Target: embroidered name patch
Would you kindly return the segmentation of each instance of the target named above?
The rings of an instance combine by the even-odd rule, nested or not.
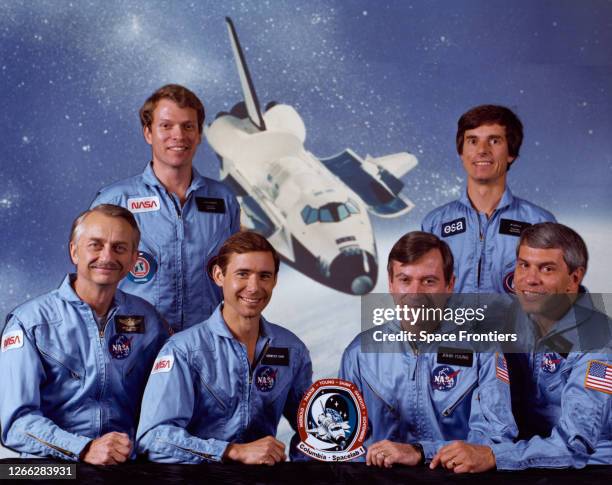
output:
[[[262,364],[266,365],[289,366],[289,349],[284,347],[269,347],[265,355],[262,360]]]
[[[215,198],[199,197],[195,198],[198,211],[202,212],[217,213],[224,213],[226,212],[224,199]]]
[[[461,217],[463,218],[456,219],[452,221],[446,222],[442,224],[441,233],[441,237],[448,237],[465,232],[466,230],[466,221],[465,217]]]
[[[160,204],[158,196],[151,196],[149,197],[129,198],[127,202],[128,210],[133,213],[138,213],[154,211],[160,211]]]
[[[502,234],[520,237],[521,233],[527,228],[531,226],[531,224],[526,222],[507,219],[502,218],[500,221],[499,233]]]
[[[437,356],[437,363],[442,364],[455,365],[467,367],[473,367],[473,352],[469,350],[465,350],[448,348],[440,347]]]

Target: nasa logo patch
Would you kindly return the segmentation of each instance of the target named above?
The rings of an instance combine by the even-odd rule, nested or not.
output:
[[[131,351],[131,339],[126,336],[121,334],[117,334],[112,337],[110,341],[108,346],[111,356],[115,359],[121,360],[126,358],[130,355]]]
[[[465,217],[460,218],[455,220],[443,223],[441,229],[441,237],[448,237],[465,232],[466,230],[466,221]]]
[[[514,287],[514,271],[511,271],[511,272],[505,275],[503,279],[503,287],[506,292],[510,294],[516,294],[516,291]]]
[[[174,359],[174,355],[168,354],[170,355],[159,356],[155,361],[152,369],[151,374],[164,373],[170,372],[173,366]]]
[[[447,365],[443,365],[435,368],[432,373],[431,384],[433,389],[446,392],[449,391],[455,387],[457,382],[457,377],[460,371],[460,370],[455,371],[453,368]]]
[[[160,211],[160,204],[158,196],[149,196],[151,197],[146,197],[130,198],[127,200],[128,210],[133,213],[138,213],[154,211]]]
[[[305,394],[298,409],[298,421],[297,426],[301,441],[297,447],[304,455],[320,461],[329,462],[348,461],[366,453],[363,444],[367,431],[368,423],[367,412],[364,400],[357,387],[351,382],[339,379],[322,379],[314,383]]]
[[[138,284],[143,284],[148,282],[155,276],[157,269],[157,263],[154,257],[150,254],[143,251],[139,251],[137,260],[134,266],[126,278],[131,281]]]
[[[2,337],[2,345],[1,352],[3,353],[7,351],[23,347],[23,330],[15,330],[5,333]]]
[[[552,374],[556,372],[559,368],[560,363],[562,359],[555,353],[545,353],[542,360],[541,367],[544,372]]]
[[[263,366],[258,368],[254,379],[256,387],[260,392],[268,392],[272,390],[275,386],[277,377],[278,369],[274,369],[268,366]]]

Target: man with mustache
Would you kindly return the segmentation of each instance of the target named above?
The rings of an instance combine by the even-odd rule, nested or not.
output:
[[[120,286],[124,290],[142,297],[154,305],[176,332],[208,318],[220,300],[220,292],[206,275],[207,263],[227,237],[238,230],[240,224],[239,205],[231,190],[222,183],[200,175],[192,163],[201,142],[205,115],[202,103],[194,93],[180,85],[170,84],[160,88],[147,99],[139,111],[145,141],[151,146],[152,156],[143,173],[115,183],[100,190],[92,203],[92,207],[101,203],[112,203],[126,208],[134,214],[142,234],[138,258],[134,267]]]
[[[173,336],[161,350],[152,370],[143,399],[141,418],[138,429],[137,449],[153,461],[171,463],[199,463],[205,461],[232,461],[244,463],[273,465],[286,459],[284,444],[274,437],[282,414],[296,430],[297,411],[301,398],[311,384],[312,368],[308,350],[298,337],[284,328],[266,321],[261,314],[270,300],[279,269],[279,257],[268,241],[254,232],[240,232],[228,238],[210,265],[210,275],[223,292],[223,301],[209,319]],[[292,457],[299,458],[293,441],[290,453]]]
[[[483,105],[472,108],[460,117],[456,136],[456,149],[462,160],[467,179],[467,187],[460,199],[448,203],[430,212],[423,220],[421,227],[423,231],[430,232],[444,239],[450,246],[455,259],[454,271],[456,278],[455,291],[459,293],[514,293],[513,284],[516,242],[522,230],[533,223],[556,220],[551,213],[525,200],[514,196],[506,182],[508,172],[518,156],[523,138],[523,127],[519,118],[508,108],[495,105]]]
[[[524,336],[522,353],[507,354],[512,381],[513,409],[519,423],[521,442],[490,445],[495,458],[486,466],[473,471],[481,471],[495,467],[504,470],[514,470],[534,467],[543,468],[581,467],[597,464],[612,464],[612,375],[611,324],[609,318],[595,308],[591,297],[581,285],[587,269],[588,253],[583,239],[569,227],[555,223],[540,223],[528,228],[522,233],[518,247],[515,280],[518,299],[524,313],[520,316],[518,329]],[[468,471],[470,459],[463,443],[453,443],[439,451],[431,465],[448,467],[448,463],[456,462],[455,471]]]
[[[132,454],[140,404],[147,376],[157,352],[168,336],[168,332],[154,308],[146,301],[118,290],[117,285],[135,263],[140,233],[131,212],[118,206],[100,205],[81,214],[73,223],[70,239],[70,256],[76,267],[76,274],[69,274],[58,289],[29,301],[11,312],[2,337],[0,360],[3,390],[0,394],[0,420],[3,444],[21,453],[23,457],[46,456],[101,465],[116,464],[126,461]]]
[[[485,445],[513,440],[518,432],[511,412],[509,382],[505,361],[501,354],[493,352],[476,352],[466,343],[449,343],[435,347],[421,343],[403,342],[401,346],[386,342],[377,348],[369,346],[375,332],[369,329],[356,337],[343,353],[339,376],[358,385],[366,403],[371,432],[365,443],[367,448],[366,463],[373,466],[416,465],[430,461],[441,447],[453,440],[467,440],[466,449],[471,451],[477,464],[487,463],[493,452]],[[448,245],[433,234],[415,231],[402,236],[391,249],[388,260],[389,291],[397,304],[423,308],[440,308],[446,306],[454,287],[453,256]],[[443,331],[439,322],[425,321],[414,322],[396,321],[373,329],[389,336],[400,335],[401,331],[412,331],[419,335],[421,329],[438,333]]]

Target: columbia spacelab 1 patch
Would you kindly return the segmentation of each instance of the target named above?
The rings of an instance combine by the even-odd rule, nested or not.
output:
[[[157,263],[154,257],[150,254],[143,251],[139,251],[137,260],[129,274],[127,276],[128,280],[138,284],[143,284],[148,282],[153,278],[157,271]]]

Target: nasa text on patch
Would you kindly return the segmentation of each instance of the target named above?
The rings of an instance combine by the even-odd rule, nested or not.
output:
[[[456,349],[450,348],[440,347],[437,356],[437,364],[445,364],[462,366],[467,367],[473,367],[473,352],[469,350]]]
[[[165,373],[170,372],[173,366],[174,358],[173,354],[166,355],[160,356],[155,360],[151,373],[152,375],[158,373]]]
[[[455,220],[443,223],[441,229],[441,237],[447,237],[462,233],[466,231],[466,221],[465,217],[460,218]]]
[[[149,197],[128,198],[127,203],[127,207],[130,212],[134,213],[138,213],[154,211],[160,211],[160,204],[158,196],[151,196]]]
[[[22,330],[16,330],[5,333],[2,337],[2,347],[1,351],[4,352],[15,349],[23,347],[23,338],[24,338]]]
[[[215,198],[199,197],[195,198],[198,210],[202,212],[221,213],[226,213],[225,205],[225,201],[223,199]]]
[[[266,365],[289,366],[289,349],[285,347],[269,347],[265,355],[262,360],[262,364]]]
[[[117,315],[114,317],[115,323],[115,327],[116,333],[145,333],[145,320],[144,316],[138,315]]]
[[[499,233],[502,234],[520,237],[521,233],[527,228],[531,226],[531,224],[526,222],[518,221],[509,219],[505,219],[501,218],[500,221]]]

